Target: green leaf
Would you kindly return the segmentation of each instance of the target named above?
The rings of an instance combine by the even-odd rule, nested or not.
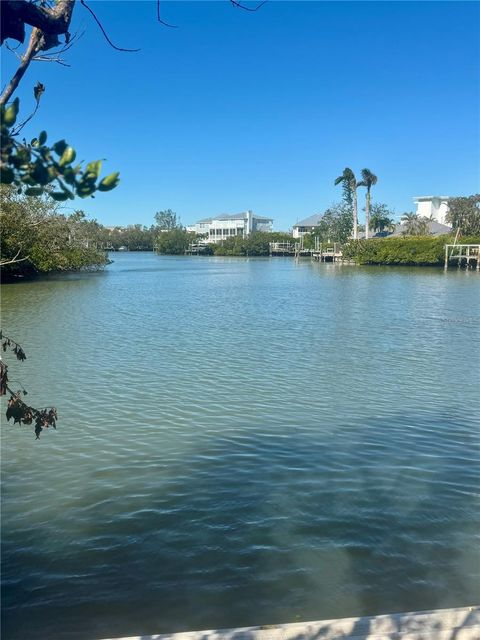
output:
[[[74,170],[70,167],[66,167],[63,176],[64,179],[68,184],[73,185],[75,184],[75,174]]]
[[[62,140],[57,142],[53,145],[53,149],[58,156],[62,156],[64,152],[67,148],[68,146],[65,140]]]
[[[40,134],[38,139],[41,146],[42,144],[42,146],[46,143],[47,139],[47,133],[46,131],[42,131]]]
[[[90,184],[80,183],[81,184],[77,186],[76,191],[77,195],[82,198],[85,198],[90,196],[95,192],[96,188],[94,184]]]
[[[19,109],[19,98],[16,98],[11,105],[6,108],[3,115],[3,120],[4,124],[10,127],[15,124]]]
[[[64,166],[70,164],[75,160],[76,154],[75,150],[72,147],[68,146],[64,151],[59,161],[59,165],[63,167]]]
[[[31,141],[31,146],[34,147],[39,147],[40,145],[39,140],[37,138],[33,138]]]
[[[56,201],[65,201],[70,198],[69,197],[68,193],[62,192],[53,192],[49,194],[51,198],[55,200]]]
[[[119,181],[118,176],[119,178],[119,172],[115,172],[108,175],[99,183],[98,188],[99,191],[108,191],[114,188],[118,185]]]
[[[93,174],[91,175],[95,177],[96,180],[99,176],[101,171],[102,164],[102,160],[96,160],[98,161],[94,161],[87,164],[85,172],[87,174]]]
[[[31,187],[27,189],[26,188],[25,195],[30,196],[39,196],[43,194],[44,192],[43,188],[37,187]]]
[[[48,170],[41,162],[37,161],[34,166],[33,171],[31,171],[31,176],[38,184],[42,185],[46,185],[51,181]]]
[[[14,178],[14,173],[12,169],[7,167],[0,172],[0,182],[4,184],[10,184],[13,182]]]

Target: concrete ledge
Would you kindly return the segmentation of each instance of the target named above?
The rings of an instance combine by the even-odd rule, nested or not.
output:
[[[339,619],[287,624],[219,630],[210,630],[168,634],[135,636],[116,640],[340,640],[480,640],[480,607],[469,607],[364,617]]]

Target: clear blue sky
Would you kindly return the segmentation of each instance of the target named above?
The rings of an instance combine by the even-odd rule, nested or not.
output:
[[[274,228],[286,229],[298,220],[324,209],[342,193],[332,182],[348,165],[358,173],[366,166],[379,176],[372,198],[390,204],[398,215],[413,208],[413,195],[464,195],[479,191],[479,140],[480,4],[472,2],[284,2],[271,0],[254,14],[233,8],[227,0],[212,2],[162,2],[163,18],[180,27],[171,30],[156,23],[156,2],[90,2],[114,42],[124,47],[141,47],[140,53],[121,53],[111,49],[84,7],[76,6],[72,29],[86,34],[66,56],[71,68],[41,62],[31,66],[18,93],[23,109],[32,105],[31,91],[36,79],[47,85],[41,107],[26,136],[32,137],[45,127],[52,141],[65,137],[86,161],[104,157],[106,170],[121,170],[121,185],[113,192],[73,203],[104,224],[152,223],[155,211],[170,208],[179,214],[184,225],[213,214],[249,210],[275,218]],[[3,54],[3,84],[14,68],[13,54]]]

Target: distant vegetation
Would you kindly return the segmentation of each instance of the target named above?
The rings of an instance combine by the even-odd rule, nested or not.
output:
[[[275,232],[255,232],[244,238],[240,236],[233,236],[225,240],[220,244],[208,244],[203,251],[203,255],[231,256],[269,256],[269,242],[294,242],[292,237],[289,233]],[[184,254],[186,250],[192,242],[199,242],[204,238],[194,233],[188,232],[184,229],[179,228],[174,230],[161,232],[157,235],[156,246],[157,253],[175,255]]]
[[[226,240],[221,244],[215,245],[211,245],[212,253],[219,256],[269,256],[269,242],[293,242],[292,236],[288,234],[279,232],[255,232],[245,238],[238,236],[234,236]]]
[[[156,232],[155,239],[155,248],[158,253],[170,255],[183,255],[191,243],[197,241],[197,235],[194,233],[189,233],[183,227],[178,227],[170,230],[161,230]]]
[[[98,249],[92,241],[100,226],[94,221],[87,221],[82,212],[76,212],[71,215],[62,214],[57,203],[47,196],[34,198],[19,194],[11,186],[1,185],[0,202],[1,207],[0,221],[2,229],[1,242],[1,259],[0,264],[2,276],[7,279],[14,276],[61,271],[69,271],[90,268],[98,269],[108,263],[106,253]]]
[[[169,209],[157,212],[154,217],[155,223],[149,227],[138,224],[126,226],[106,227],[93,220],[87,220],[82,210],[66,215],[61,208],[62,204],[45,195],[34,198],[19,193],[10,185],[0,185],[0,195],[2,236],[1,241],[2,256],[0,266],[4,278],[54,272],[60,272],[102,268],[108,261],[107,252],[122,249],[130,251],[154,251],[168,255],[184,255],[192,243],[205,243],[207,237],[186,231],[177,214]],[[302,242],[305,249],[314,249],[318,240],[323,246],[337,243],[342,246],[344,257],[359,264],[386,264],[431,265],[444,264],[444,244],[454,242],[454,235],[434,237],[426,235],[429,221],[414,214],[403,214],[404,236],[355,240],[351,240],[353,229],[352,209],[347,197],[340,202],[334,203],[326,210],[313,232],[303,236]],[[247,237],[233,236],[217,244],[209,244],[204,247],[202,254],[222,256],[268,256],[270,242],[301,242],[288,233],[278,232],[256,232]],[[454,231],[461,229],[461,243],[480,243],[480,195],[452,199],[449,219]],[[370,203],[370,229],[378,231],[388,231],[394,229],[393,212],[383,203]]]
[[[352,241],[343,247],[343,257],[348,260],[352,260],[357,264],[394,265],[440,265],[444,264],[445,244],[454,242],[454,235],[444,235],[436,237],[426,236],[381,238]],[[461,243],[479,244],[480,240],[480,236],[462,237]]]
[[[343,244],[352,236],[353,226],[353,222],[350,205],[345,201],[332,204],[325,212],[321,218],[318,225],[313,232],[304,238],[304,247],[309,248],[314,246],[314,240],[317,236],[320,242],[337,242]]]
[[[463,235],[467,235],[471,234],[480,235],[480,194],[476,194],[468,197],[462,197],[454,198],[449,201],[449,212],[447,215],[447,222],[453,226],[453,230],[460,229]]]

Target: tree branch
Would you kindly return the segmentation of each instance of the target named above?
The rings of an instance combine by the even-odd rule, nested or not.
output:
[[[242,4],[242,3],[235,0],[230,0],[231,4],[235,7],[240,8],[246,11],[253,12],[255,12],[263,6],[269,0],[264,0],[259,3],[256,7],[249,7]]]
[[[161,18],[160,11],[160,0],[157,0],[157,21],[163,25],[172,28],[178,28],[178,25],[173,25],[166,22]]]
[[[55,62],[60,64],[64,66],[70,66],[60,56],[69,50],[79,40],[84,36],[84,32],[79,33],[81,34],[76,33],[72,36],[68,38],[64,45],[58,50],[40,54],[33,57],[32,61],[36,61]]]
[[[113,43],[108,36],[100,21],[94,12],[87,4],[84,0],[80,0],[80,2],[91,14],[98,25],[109,45],[116,50],[126,52],[137,52],[141,49],[128,49],[119,47],[114,44]]]
[[[18,134],[24,127],[35,115],[40,105],[41,96],[45,90],[44,84],[43,86],[38,80],[37,84],[34,88],[35,103],[35,107],[32,113],[21,123],[12,130],[11,135],[16,137]],[[33,57],[32,60],[36,60]]]
[[[25,53],[22,57],[21,63],[11,80],[0,97],[0,107],[6,104],[18,86],[33,58],[37,54],[40,49],[40,43],[42,36],[40,29],[34,28],[30,36],[29,44]]]
[[[34,4],[28,0],[2,0],[2,23],[1,44],[7,38],[13,38],[22,42],[24,41],[24,27],[20,26],[22,22],[40,30],[49,35],[58,35],[67,33],[69,28],[75,3],[75,0],[57,0],[56,5],[52,9]]]
[[[21,251],[21,249],[19,249],[16,254],[12,259],[6,260],[1,260],[0,258],[0,267],[3,266],[10,264],[16,263],[27,260],[29,256],[22,258],[17,259]]]

